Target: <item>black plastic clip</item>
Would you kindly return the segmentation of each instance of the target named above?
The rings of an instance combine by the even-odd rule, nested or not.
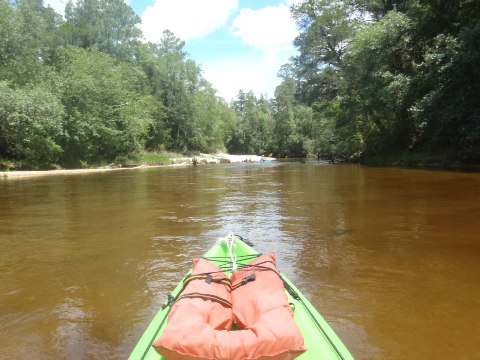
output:
[[[242,279],[242,284],[245,284],[249,282],[257,280],[256,279],[256,274],[254,273]]]
[[[170,306],[175,302],[175,298],[169,293],[167,295],[167,299],[166,303],[162,306],[162,310],[169,306]]]

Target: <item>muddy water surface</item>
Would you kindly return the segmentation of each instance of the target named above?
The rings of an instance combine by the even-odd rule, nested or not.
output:
[[[144,169],[107,173],[0,181],[0,359],[34,358],[39,359],[126,359],[152,317],[189,266],[192,258],[202,253],[219,237],[233,231],[252,241],[260,251],[275,251],[281,268],[307,296],[336,331],[357,359],[475,359],[479,357],[480,281],[480,174],[319,164],[314,162],[305,164],[291,163],[213,165],[184,168]]]

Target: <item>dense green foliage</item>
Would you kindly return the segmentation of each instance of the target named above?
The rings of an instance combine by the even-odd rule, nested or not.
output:
[[[301,32],[294,43],[300,53],[278,73],[284,81],[278,86],[273,100],[257,99],[252,95],[240,94],[234,106],[240,120],[228,145],[238,151],[277,152],[281,155],[319,154],[325,158],[333,157],[351,160],[381,156],[408,161],[460,162],[480,161],[480,8],[479,1],[459,0],[359,0],[354,1],[326,0],[305,0],[292,7],[292,14]]]
[[[57,162],[62,154],[62,148],[58,145],[62,136],[62,119],[64,112],[61,103],[54,95],[43,89],[26,89],[12,90],[4,82],[0,82],[0,133],[0,152],[9,157],[17,157],[25,159],[30,164],[36,164],[43,165]]]
[[[64,19],[37,0],[20,0],[16,2],[0,0],[0,158],[12,160],[28,168],[38,168],[55,166],[80,167],[109,162],[128,162],[129,158],[142,156],[145,150],[213,151],[225,149],[224,140],[235,119],[235,114],[202,76],[201,68],[182,51],[184,43],[167,30],[157,43],[141,43],[140,19],[123,0],[83,0],[67,3]]]
[[[395,154],[418,159],[419,153],[434,159],[459,160],[463,162],[480,160],[480,71],[480,2],[465,0],[368,0],[344,1],[306,0],[291,9],[301,31],[295,43],[300,53],[293,61],[295,77],[297,81],[297,99],[312,106],[316,123],[323,123],[322,129],[314,135],[316,150],[326,155],[347,158],[369,157],[377,155]]]
[[[468,0],[304,0],[290,9],[301,33],[293,43],[300,52],[278,71],[281,82],[271,99],[241,91],[229,105],[202,76],[201,67],[185,55],[183,41],[167,30],[156,44],[141,42],[140,19],[123,0],[81,0],[67,3],[64,18],[38,0],[0,0],[0,158],[32,168],[59,166],[78,167],[101,163],[129,161],[133,157],[141,158],[146,151],[205,151],[227,150],[233,153],[275,154],[279,156],[301,156],[320,153],[324,157],[357,159],[396,154],[400,157],[417,159],[423,155],[434,160],[472,162],[480,159],[480,2]]]

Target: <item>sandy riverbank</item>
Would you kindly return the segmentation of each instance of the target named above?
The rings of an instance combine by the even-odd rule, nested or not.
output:
[[[240,163],[241,162],[258,162],[265,158],[264,157],[253,155],[233,155],[222,153],[216,154],[202,154],[191,157],[176,158],[172,159],[172,163],[168,165],[141,165],[133,167],[107,167],[87,169],[67,169],[38,171],[18,171],[0,172],[0,179],[14,179],[35,177],[57,175],[73,175],[104,172],[121,171],[150,167],[188,166],[192,165],[195,159],[198,164]]]

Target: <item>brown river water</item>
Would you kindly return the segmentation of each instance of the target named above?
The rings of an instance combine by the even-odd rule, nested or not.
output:
[[[81,175],[65,175],[13,180],[0,179],[0,359],[125,359],[166,297],[190,266],[192,258],[203,253],[220,237],[232,231],[253,242],[258,250],[276,252],[280,268],[313,303],[357,359],[480,359],[480,173],[451,172],[291,162],[287,163],[210,165],[182,168],[156,168]]]

